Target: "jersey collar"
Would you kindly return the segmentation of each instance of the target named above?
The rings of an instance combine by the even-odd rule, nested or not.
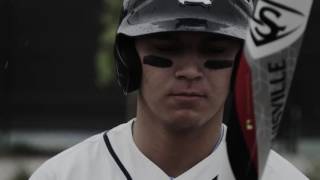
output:
[[[227,154],[226,147],[225,138],[226,132],[224,131],[221,141],[214,151],[206,158],[187,171],[175,178],[170,177],[155,164],[149,159],[139,150],[134,141],[132,135],[132,126],[135,118],[124,125],[123,130],[118,132],[108,132],[110,141],[118,157],[126,169],[129,173],[133,180],[149,179],[156,180],[223,180],[230,180],[234,179],[232,175]],[[223,129],[227,129],[224,125]]]

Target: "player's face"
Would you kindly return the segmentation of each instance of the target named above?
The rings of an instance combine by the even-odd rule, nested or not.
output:
[[[156,119],[167,126],[179,129],[182,128],[190,128],[200,126],[213,119],[221,119],[224,105],[229,89],[229,84],[232,72],[232,68],[235,58],[241,47],[241,43],[235,40],[207,33],[185,32],[177,32],[175,33],[161,33],[138,38],[136,40],[136,48],[140,58],[142,66],[142,78],[139,99],[142,108],[150,115],[152,120]]]

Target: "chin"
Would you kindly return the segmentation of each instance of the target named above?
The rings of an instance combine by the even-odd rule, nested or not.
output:
[[[169,121],[168,124],[170,129],[174,129],[176,131],[184,131],[188,130],[188,131],[192,129],[196,129],[200,127],[204,124],[206,123],[203,117],[200,113],[190,112],[185,112],[181,111],[183,112],[176,113],[173,115],[167,120]]]

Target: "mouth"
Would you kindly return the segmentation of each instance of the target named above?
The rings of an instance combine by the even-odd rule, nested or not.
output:
[[[180,100],[196,100],[203,99],[207,97],[204,93],[194,92],[174,92],[176,93],[172,93],[168,96],[170,96]]]

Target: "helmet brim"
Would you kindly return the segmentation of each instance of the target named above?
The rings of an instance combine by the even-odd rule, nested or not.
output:
[[[152,34],[156,33],[169,32],[201,32],[212,33],[227,36],[241,40],[245,39],[246,34],[247,30],[243,27],[236,26],[231,24],[223,24],[216,22],[201,19],[189,18],[173,18],[164,20],[137,24],[133,25],[128,23],[127,21],[123,21],[123,24],[119,28],[117,34],[122,34],[130,37],[134,37]]]

